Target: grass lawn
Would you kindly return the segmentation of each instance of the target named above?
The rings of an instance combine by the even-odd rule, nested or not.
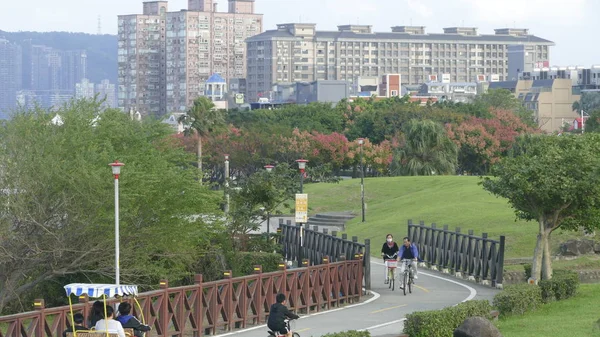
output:
[[[542,337],[571,336],[583,337],[590,336],[600,336],[600,330],[594,330],[593,327],[600,317],[600,311],[598,308],[600,301],[600,285],[585,284],[580,286],[578,293],[575,297],[563,301],[551,303],[543,306],[538,310],[521,316],[509,317],[498,322],[498,326],[504,337],[527,337],[531,336]]]
[[[496,239],[501,235],[506,235],[506,258],[531,257],[535,246],[537,230],[536,223],[515,220],[515,215],[505,199],[499,199],[487,192],[478,183],[481,178],[469,176],[435,176],[431,177],[409,177],[371,178],[365,179],[365,196],[367,207],[365,224],[361,222],[360,179],[345,180],[337,184],[305,184],[305,192],[309,194],[310,215],[321,212],[336,211],[353,211],[358,216],[348,223],[347,232],[349,236],[357,235],[361,241],[367,238],[371,239],[373,250],[378,252],[386,234],[391,232],[397,240],[407,234],[407,222],[409,218],[417,223],[421,219],[427,224],[435,223],[440,227],[447,223],[450,229],[460,228],[464,234],[470,229],[475,230],[475,236],[487,231],[489,237]],[[555,232],[552,237],[552,245],[556,251],[560,242],[577,236],[577,233],[563,233]],[[596,261],[595,266],[600,268],[600,261]]]

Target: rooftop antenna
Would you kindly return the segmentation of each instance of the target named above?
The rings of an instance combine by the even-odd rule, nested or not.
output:
[[[302,23],[302,17],[300,14],[299,19],[299,23]]]
[[[513,28],[516,28],[516,21],[513,21]]]
[[[410,18],[410,26],[412,26],[413,25],[412,20],[412,18]]]
[[[360,24],[359,17],[357,17],[357,25],[359,25]]]
[[[100,14],[99,16],[98,14],[98,20],[97,31],[97,35],[102,35],[101,18]]]
[[[464,18],[461,22],[462,27],[464,27],[465,26],[464,22]]]

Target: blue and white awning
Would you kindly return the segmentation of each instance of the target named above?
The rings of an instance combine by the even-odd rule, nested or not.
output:
[[[72,294],[78,296],[87,295],[91,298],[99,298],[104,296],[105,294],[107,298],[117,296],[125,296],[130,295],[137,296],[138,292],[138,289],[136,285],[125,285],[103,284],[92,284],[75,283],[64,286],[67,296],[70,296]]]

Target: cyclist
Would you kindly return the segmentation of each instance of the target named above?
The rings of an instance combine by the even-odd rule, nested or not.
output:
[[[276,302],[270,308],[268,321],[267,325],[270,330],[281,335],[284,335],[288,337],[292,337],[292,331],[288,330],[288,329],[285,323],[285,319],[297,319],[300,317],[289,311],[285,304],[286,300],[286,296],[281,293],[276,296]]]
[[[386,241],[383,245],[381,250],[381,254],[384,260],[385,272],[385,284],[389,283],[387,266],[385,264],[385,260],[390,260],[397,259],[398,257],[399,248],[396,242],[394,242],[392,234],[386,234]]]
[[[413,263],[418,260],[418,250],[416,245],[412,243],[408,237],[403,237],[403,244],[399,252],[399,258],[402,260],[408,260],[412,261],[413,275],[413,280],[417,280],[417,263]],[[404,262],[401,265],[400,273],[404,273]]]

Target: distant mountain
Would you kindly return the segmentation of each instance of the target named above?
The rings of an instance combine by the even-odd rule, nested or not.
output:
[[[117,84],[118,78],[118,68],[117,59],[118,39],[116,35],[96,35],[81,33],[55,32],[7,32],[0,30],[0,37],[3,37],[12,42],[19,44],[26,40],[31,39],[33,44],[43,45],[60,50],[86,50],[88,59],[87,70],[87,76],[91,82],[98,83],[104,79],[109,79],[112,83]]]

